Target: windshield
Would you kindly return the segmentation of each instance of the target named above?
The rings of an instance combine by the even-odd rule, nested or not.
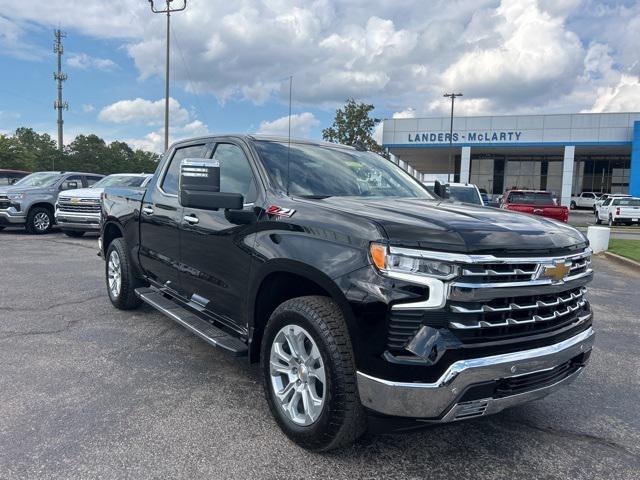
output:
[[[613,201],[613,205],[618,206],[628,206],[639,207],[640,205],[640,198],[620,198]]]
[[[555,205],[551,192],[510,192],[508,199],[508,203],[518,204],[535,205],[546,205],[551,206]]]
[[[289,190],[292,195],[315,197],[343,196],[356,197],[399,197],[432,199],[432,196],[405,172],[391,162],[374,153],[329,146],[293,143],[290,152],[290,183]],[[286,191],[287,175],[287,143],[256,141],[255,145],[270,176],[279,188]]]
[[[34,187],[45,187],[53,185],[60,177],[60,173],[52,172],[37,172],[29,175],[16,182],[13,186]]]
[[[477,191],[474,187],[449,185],[447,186],[449,199],[464,203],[469,203],[474,204],[483,205],[482,199],[479,196]]]
[[[101,188],[115,186],[140,187],[147,177],[141,176],[112,175],[104,178],[94,184],[91,188]]]

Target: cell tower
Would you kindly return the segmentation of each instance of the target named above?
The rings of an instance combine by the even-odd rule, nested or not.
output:
[[[58,97],[54,103],[54,107],[58,112],[58,118],[57,122],[58,126],[58,149],[63,150],[63,121],[62,110],[64,109],[68,110],[68,102],[63,101],[62,90],[63,92],[63,82],[67,80],[67,75],[62,72],[62,56],[64,52],[64,48],[61,40],[66,37],[66,34],[59,29],[54,30],[55,41],[54,46],[54,51],[57,55],[57,72],[53,72],[54,79],[57,83]]]

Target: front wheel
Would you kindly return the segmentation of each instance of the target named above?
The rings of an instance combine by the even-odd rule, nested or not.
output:
[[[34,207],[29,212],[27,217],[26,226],[27,231],[32,234],[44,234],[49,232],[53,226],[54,220],[52,213],[50,210],[44,207]]]
[[[337,304],[331,298],[316,296],[293,298],[283,303],[273,312],[264,332],[261,355],[265,392],[270,409],[280,427],[288,437],[302,447],[313,451],[325,451],[352,443],[363,433],[366,427],[366,418],[357,392],[356,371],[351,341],[344,318]]]
[[[571,210],[575,210],[577,207],[577,205],[573,200],[570,204],[570,208]]]
[[[600,225],[602,222],[600,218],[599,217],[598,213],[596,211],[595,217],[595,221],[596,225]]]
[[[81,237],[86,233],[83,231],[67,230],[63,230],[63,232],[66,236],[74,238],[79,238]]]
[[[123,310],[129,310],[134,309],[140,306],[141,301],[135,294],[135,288],[142,286],[142,282],[136,277],[133,268],[126,252],[125,244],[123,238],[116,238],[109,246],[106,257],[105,268],[106,285],[111,303],[117,308]]]

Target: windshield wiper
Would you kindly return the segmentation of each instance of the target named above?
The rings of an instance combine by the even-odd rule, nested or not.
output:
[[[302,198],[309,199],[324,199],[332,197],[332,195],[298,195]]]

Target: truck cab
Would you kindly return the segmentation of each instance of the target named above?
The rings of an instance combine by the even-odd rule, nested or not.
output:
[[[575,380],[586,367],[595,337],[586,287],[592,278],[591,251],[584,235],[570,226],[547,219],[434,198],[423,185],[387,159],[361,148],[321,142],[255,135],[219,135],[177,142],[166,152],[147,188],[106,187],[103,195],[100,253],[105,260],[105,287],[111,303],[118,309],[134,309],[144,302],[214,346],[259,364],[267,403],[279,427],[297,444],[314,451],[325,451],[350,444],[365,431],[400,430],[484,416],[518,404],[539,399]]]

